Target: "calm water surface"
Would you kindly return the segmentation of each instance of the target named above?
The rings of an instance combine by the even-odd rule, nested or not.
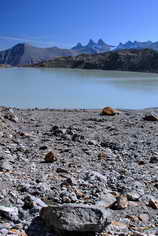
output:
[[[48,107],[51,108],[101,108],[105,106],[111,106],[119,108],[135,108],[158,107],[158,74],[139,73],[131,72],[101,71],[89,70],[55,69],[43,69],[21,68],[10,68],[8,69],[0,69],[0,105],[13,106],[21,108],[37,107],[44,108]]]

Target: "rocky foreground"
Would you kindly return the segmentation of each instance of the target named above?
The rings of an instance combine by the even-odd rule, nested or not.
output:
[[[143,236],[148,235],[158,235],[158,137],[158,118],[156,114],[158,109],[135,110],[124,110],[120,112],[110,110],[101,115],[99,111],[91,110],[65,110],[33,109],[23,110],[0,107],[0,173],[1,177],[0,188],[0,235],[21,236],[35,236],[96,235],[100,236],[121,235]]]

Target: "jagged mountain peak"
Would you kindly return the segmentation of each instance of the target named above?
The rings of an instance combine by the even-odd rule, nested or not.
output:
[[[98,45],[103,46],[107,44],[101,39],[99,39],[97,43]]]
[[[110,49],[113,47],[107,44],[100,38],[97,42],[97,44],[94,40],[90,39],[88,43],[89,44],[83,45],[80,43],[79,43],[75,46],[72,48],[72,50],[76,50],[80,52],[80,53],[89,54],[94,54],[108,51],[112,50]]]
[[[96,46],[96,43],[91,39],[90,39],[87,45],[87,47],[91,47]]]

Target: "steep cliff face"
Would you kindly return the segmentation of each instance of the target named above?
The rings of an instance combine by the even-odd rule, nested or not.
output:
[[[32,66],[49,67],[56,67],[73,68],[92,69],[113,70],[132,71],[153,72],[158,72],[158,52],[150,49],[143,49],[139,50],[133,49],[129,49],[131,50],[125,50],[115,51],[104,53],[92,55],[80,55],[73,57],[64,57],[56,58],[53,60],[45,61],[41,63]]]
[[[47,60],[52,59],[56,57],[63,56],[70,56],[77,55],[77,53],[75,51],[66,49],[61,49],[56,47],[48,48],[40,48],[34,47],[28,44],[17,44],[17,45],[11,48],[12,49],[5,50],[0,52],[0,64],[9,64],[14,66],[19,65],[32,64],[40,62],[44,60]]]

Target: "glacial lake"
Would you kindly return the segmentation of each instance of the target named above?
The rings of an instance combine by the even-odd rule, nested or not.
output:
[[[105,71],[88,70],[68,69],[54,69],[32,68],[11,68],[7,69],[0,69],[0,105],[17,107],[20,108],[32,108],[36,107],[43,108],[88,108],[92,109],[98,108],[102,108],[105,106],[110,106],[118,108],[128,108],[133,109],[137,108],[158,107],[158,74],[127,72]]]

